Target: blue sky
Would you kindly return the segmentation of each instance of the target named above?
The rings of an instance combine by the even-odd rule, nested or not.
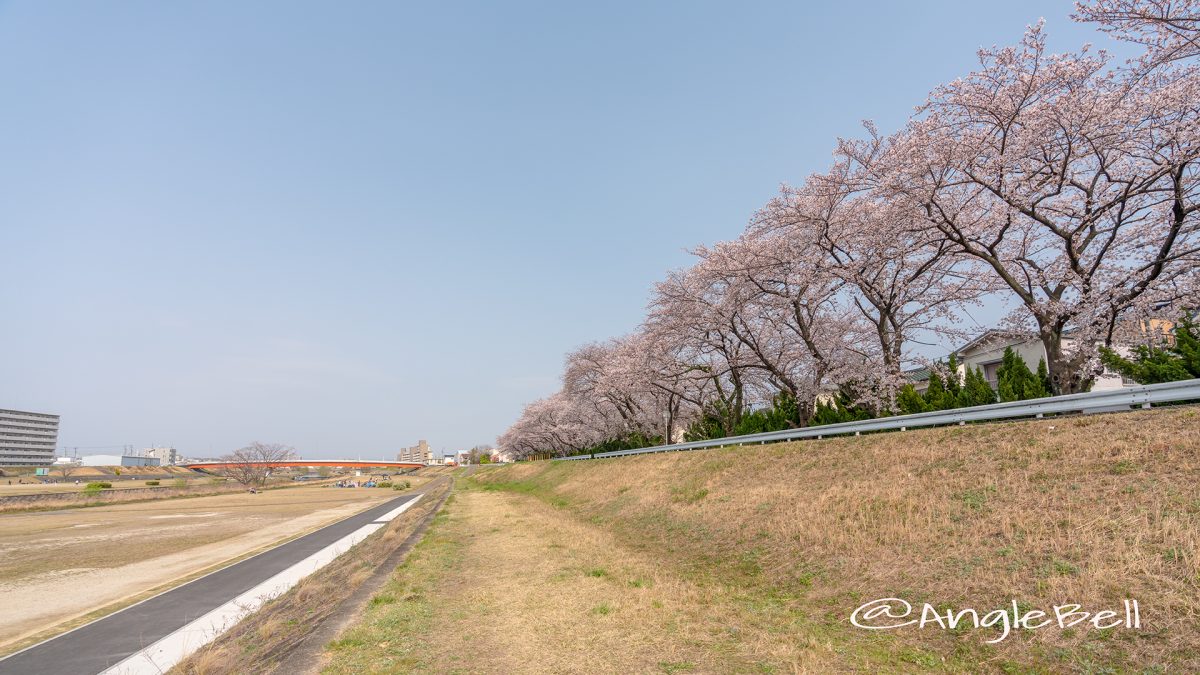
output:
[[[745,3],[686,2],[170,3],[0,2],[0,407],[61,413],[60,445],[72,447],[173,444],[189,455],[220,455],[253,440],[289,443],[309,457],[384,457],[422,437],[447,450],[493,441],[527,402],[555,390],[564,352],[583,342],[628,332],[640,321],[652,282],[687,262],[686,247],[735,237],[781,182],[796,182],[827,164],[836,136],[856,135],[865,117],[894,130],[934,85],[970,71],[979,46],[1017,42],[1025,26],[1044,16],[1056,50],[1108,39],[1068,20],[1072,2],[1011,2]]]

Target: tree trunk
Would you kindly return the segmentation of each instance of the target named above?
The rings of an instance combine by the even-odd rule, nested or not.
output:
[[[1053,395],[1063,395],[1086,392],[1090,389],[1095,376],[1082,368],[1084,359],[1078,347],[1072,355],[1065,352],[1062,343],[1062,326],[1042,326],[1038,334],[1045,350],[1047,367],[1050,377]]]
[[[808,427],[812,419],[814,412],[814,404],[812,401],[802,400],[797,396],[796,402],[799,425],[800,428]]]

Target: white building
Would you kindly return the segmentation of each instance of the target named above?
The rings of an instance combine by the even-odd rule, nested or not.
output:
[[[80,459],[83,466],[120,466],[125,467],[148,466],[160,466],[160,459],[152,457],[143,457],[127,455],[118,455],[103,454],[99,455],[82,456]]]
[[[1036,372],[1040,361],[1044,360],[1046,355],[1045,347],[1038,338],[1007,331],[993,329],[987,331],[957,350],[960,378],[965,376],[966,368],[981,370],[985,378],[994,390],[998,388],[998,371],[1006,348],[1010,348],[1022,358],[1031,371]],[[1099,391],[1119,389],[1125,386],[1135,386],[1135,382],[1123,379],[1121,375],[1111,372],[1107,368],[1093,380],[1092,391]],[[1075,348],[1075,340],[1064,335],[1062,343],[1064,351],[1069,352]],[[1127,346],[1116,346],[1118,352],[1129,351]]]
[[[59,415],[0,409],[0,466],[45,466],[54,462],[59,422]]]
[[[157,458],[161,466],[172,466],[178,464],[179,460],[179,455],[176,449],[172,447],[153,447],[144,449],[141,454],[145,457]]]
[[[998,389],[998,372],[1006,348],[1011,348],[1026,364],[1031,371],[1036,373],[1040,361],[1045,360],[1046,350],[1041,341],[1036,337],[1011,331],[996,329],[989,329],[957,350],[958,372],[960,382],[964,379],[968,368],[981,371],[987,381],[994,389]],[[1138,384],[1106,368],[1093,381],[1091,391],[1113,390]],[[903,375],[919,394],[924,394],[929,384],[930,371],[925,366],[906,370]],[[1132,351],[1130,344],[1114,344],[1113,350],[1127,357]],[[1075,348],[1075,340],[1066,334],[1062,342],[1064,350],[1068,352]],[[1167,336],[1169,329],[1164,329],[1163,321],[1153,324],[1153,329]]]

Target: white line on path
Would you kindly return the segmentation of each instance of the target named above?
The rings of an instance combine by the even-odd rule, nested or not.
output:
[[[270,600],[283,594],[303,579],[331,562],[416,503],[422,495],[416,497],[295,564],[152,644],[104,671],[99,675],[160,675],[201,647],[209,643]]]

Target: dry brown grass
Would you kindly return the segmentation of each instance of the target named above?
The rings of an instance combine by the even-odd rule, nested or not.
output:
[[[235,485],[194,485],[181,488],[172,487],[158,488],[151,492],[127,488],[104,490],[97,493],[92,493],[79,489],[56,491],[48,491],[11,496],[20,497],[36,494],[48,494],[56,496],[29,501],[11,500],[0,502],[0,514],[4,514],[82,508],[118,504],[125,504],[246,492],[245,488]]]
[[[470,489],[456,493],[456,501],[383,593],[391,600],[370,608],[359,625],[344,633],[327,654],[325,673],[389,672],[548,673],[765,672],[772,662],[811,663],[808,652],[822,647],[771,632],[753,610],[734,603],[735,590],[696,583],[663,566],[656,556],[635,550],[605,528],[568,518],[555,506],[519,495]]]
[[[114,482],[114,487],[95,493],[86,492],[83,485],[14,485],[12,494],[0,491],[0,514],[56,510],[91,507],[118,504],[127,504],[218,495],[243,494],[247,492],[245,487],[232,481],[219,477],[210,476],[190,480],[186,486],[176,487],[169,481],[151,490],[136,490],[132,488],[145,488],[142,481]],[[318,487],[334,483],[340,478],[333,477],[317,481],[294,482],[286,479],[267,485],[262,492],[269,493],[278,490]],[[431,476],[407,478],[408,482],[415,488],[429,481]],[[47,495],[34,501],[20,501],[28,495]],[[12,500],[4,500],[6,496],[17,497]]]
[[[186,478],[179,476],[169,476],[140,480],[125,480],[115,479],[111,476],[103,477],[71,476],[70,482],[62,483],[36,483],[30,482],[9,484],[5,482],[0,482],[0,497],[23,495],[44,494],[48,493],[56,494],[84,492],[87,482],[94,481],[110,482],[113,490],[120,490],[151,487],[145,483],[157,481],[160,486],[172,486],[174,480],[181,478],[194,486],[204,483],[205,477],[197,476]],[[77,478],[81,482],[77,484],[73,481]]]
[[[741,636],[725,649],[763,657],[776,667],[822,670],[933,667],[955,670],[1033,668],[1056,670],[1130,669],[1156,664],[1170,671],[1200,670],[1200,613],[1200,413],[1191,408],[881,434],[852,438],[584,462],[524,464],[481,473],[478,483],[538,495],[576,526],[584,523],[612,536],[615,550],[648,557],[656,567],[696,589],[687,604],[728,617]],[[850,627],[847,616],[861,601],[890,596],[956,608],[994,609],[1016,600],[1040,610],[1072,601],[1094,609],[1120,607],[1122,598],[1138,598],[1142,609],[1142,631],[1046,630],[1015,635],[996,647],[984,644],[995,633],[904,630],[883,635]],[[561,597],[559,588],[538,580],[538,593]],[[747,630],[746,611],[764,628]],[[530,553],[523,558],[535,571],[542,562]],[[567,666],[545,653],[537,661]],[[632,624],[611,627],[630,636]],[[505,562],[520,568],[520,557]]]
[[[197,675],[211,675],[229,672],[236,657],[229,648],[211,648],[199,651],[190,661],[190,670]]]

